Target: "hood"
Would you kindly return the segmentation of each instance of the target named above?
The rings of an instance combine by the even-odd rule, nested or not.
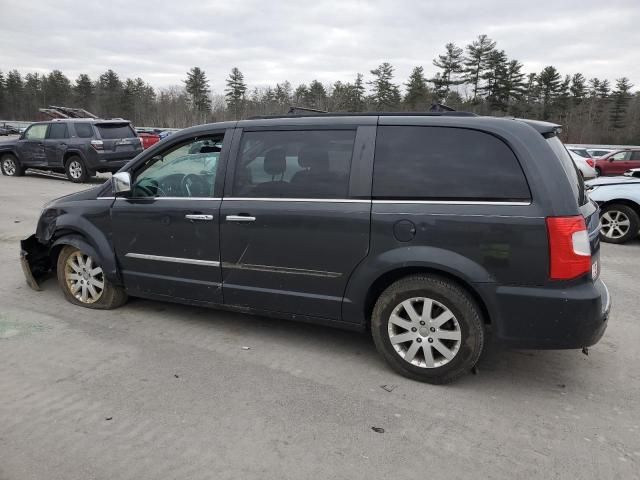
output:
[[[640,183],[640,178],[625,176],[609,176],[605,177],[600,177],[584,182],[588,186],[613,185],[623,185],[629,184]]]
[[[99,185],[94,187],[57,198],[47,203],[43,208],[49,208],[59,206],[71,202],[90,199],[95,199],[103,189],[105,185]]]

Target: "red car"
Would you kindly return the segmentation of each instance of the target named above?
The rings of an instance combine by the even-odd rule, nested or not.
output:
[[[621,175],[626,171],[633,168],[640,168],[640,149],[628,149],[615,151],[597,159],[595,163],[595,168],[599,176],[602,175]]]
[[[140,137],[142,142],[143,149],[146,149],[150,147],[156,143],[160,141],[160,137],[158,134],[145,132],[138,132],[138,137]]]

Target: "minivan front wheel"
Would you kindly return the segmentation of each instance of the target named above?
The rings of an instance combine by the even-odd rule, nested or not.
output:
[[[89,177],[86,167],[82,159],[78,156],[71,156],[67,161],[65,165],[65,171],[67,178],[71,181],[75,183],[82,183],[87,181]]]
[[[24,169],[19,163],[16,157],[12,154],[5,154],[0,161],[0,168],[3,175],[10,176],[22,176],[24,173]]]
[[[111,284],[106,278],[102,268],[93,257],[73,246],[64,246],[59,253],[57,263],[57,275],[59,284],[67,300],[76,305],[97,309],[113,309],[125,303],[128,297],[123,289]]]
[[[433,384],[449,383],[472,369],[479,359],[484,343],[484,331],[481,313],[475,302],[467,292],[454,283],[436,276],[416,275],[399,280],[387,288],[379,297],[372,314],[371,326],[373,338],[377,348],[391,367],[406,377]]]

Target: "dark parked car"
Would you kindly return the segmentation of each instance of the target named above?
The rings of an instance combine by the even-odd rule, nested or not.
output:
[[[104,185],[50,202],[43,210],[35,235],[22,242],[22,262],[29,283],[36,288],[42,276],[54,268],[66,298],[76,305],[107,310],[124,304],[127,295],[242,311],[371,332],[379,352],[393,368],[407,377],[433,383],[446,383],[471,370],[479,358],[489,335],[513,346],[533,348],[580,348],[595,344],[605,332],[610,305],[608,291],[599,276],[598,208],[585,194],[584,185],[553,124],[446,112],[421,115],[386,114],[291,116],[204,125],[180,131],[139,156]]]
[[[0,166],[3,174],[10,176],[21,176],[27,168],[34,168],[65,172],[70,181],[78,183],[85,181],[97,172],[115,172],[143,150],[142,143],[128,121],[118,120],[78,119],[60,119],[47,122],[40,122],[30,125],[16,141],[0,143]]]
[[[620,150],[607,154],[604,156],[596,159],[596,163],[595,168],[599,176],[614,175],[621,175],[629,169],[640,167],[640,149],[628,149],[626,150]]]

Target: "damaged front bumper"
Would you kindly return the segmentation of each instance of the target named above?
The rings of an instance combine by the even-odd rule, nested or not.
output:
[[[26,239],[21,241],[20,260],[22,269],[26,279],[27,284],[33,289],[38,291],[41,290],[39,285],[49,273],[51,270],[51,261],[48,247],[39,242],[35,235],[32,235]]]

